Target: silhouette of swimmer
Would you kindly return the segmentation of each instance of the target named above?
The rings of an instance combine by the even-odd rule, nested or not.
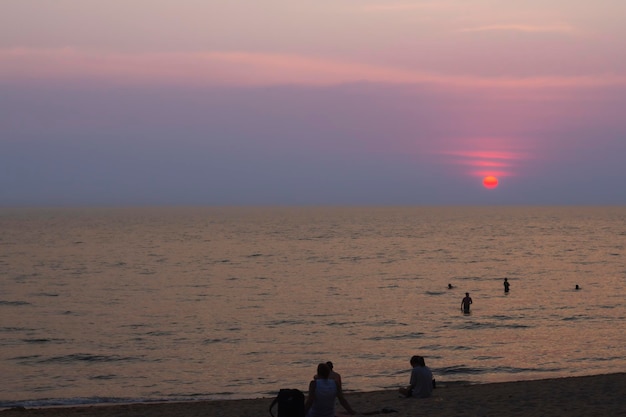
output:
[[[470,312],[470,306],[473,302],[467,291],[465,296],[462,301],[461,306],[462,309],[465,314],[469,314]]]
[[[504,292],[507,293],[509,292],[509,289],[510,285],[507,278],[504,278],[504,284],[503,282],[504,288]]]
[[[579,285],[577,284],[576,283],[575,289],[578,290],[580,289]]]
[[[453,288],[452,284],[449,283],[448,285],[448,289],[452,289]]]

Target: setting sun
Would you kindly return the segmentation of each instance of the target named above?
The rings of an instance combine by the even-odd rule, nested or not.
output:
[[[497,187],[498,185],[498,180],[496,177],[492,176],[488,176],[483,179],[483,184],[485,188],[492,189]]]

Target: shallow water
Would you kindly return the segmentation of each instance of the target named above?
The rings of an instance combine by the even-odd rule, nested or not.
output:
[[[0,371],[6,381],[0,386],[0,407],[16,405],[268,397],[284,386],[305,389],[319,361],[333,360],[347,390],[366,391],[402,386],[409,380],[409,356],[421,353],[439,381],[493,382],[626,371],[624,324],[626,288],[626,208],[514,208],[148,208],[122,209],[0,209],[1,336]],[[472,314],[463,315],[459,304],[466,290],[473,297]],[[505,295],[502,283],[504,276],[511,282],[511,292]]]

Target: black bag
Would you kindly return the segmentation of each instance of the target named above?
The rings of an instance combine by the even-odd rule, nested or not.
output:
[[[278,394],[269,407],[270,416],[275,417],[271,410],[278,403],[278,410],[277,417],[305,417],[305,396],[299,389],[280,389]]]

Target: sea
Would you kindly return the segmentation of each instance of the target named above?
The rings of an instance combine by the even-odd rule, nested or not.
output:
[[[626,207],[150,207],[122,208],[0,208],[0,408],[274,397],[281,387],[306,390],[319,362],[332,361],[348,393],[392,389],[408,384],[411,355],[423,355],[439,384],[472,384],[626,372]],[[473,300],[470,314],[462,313],[461,301],[467,291]],[[510,281],[510,292],[504,293],[503,279]]]

